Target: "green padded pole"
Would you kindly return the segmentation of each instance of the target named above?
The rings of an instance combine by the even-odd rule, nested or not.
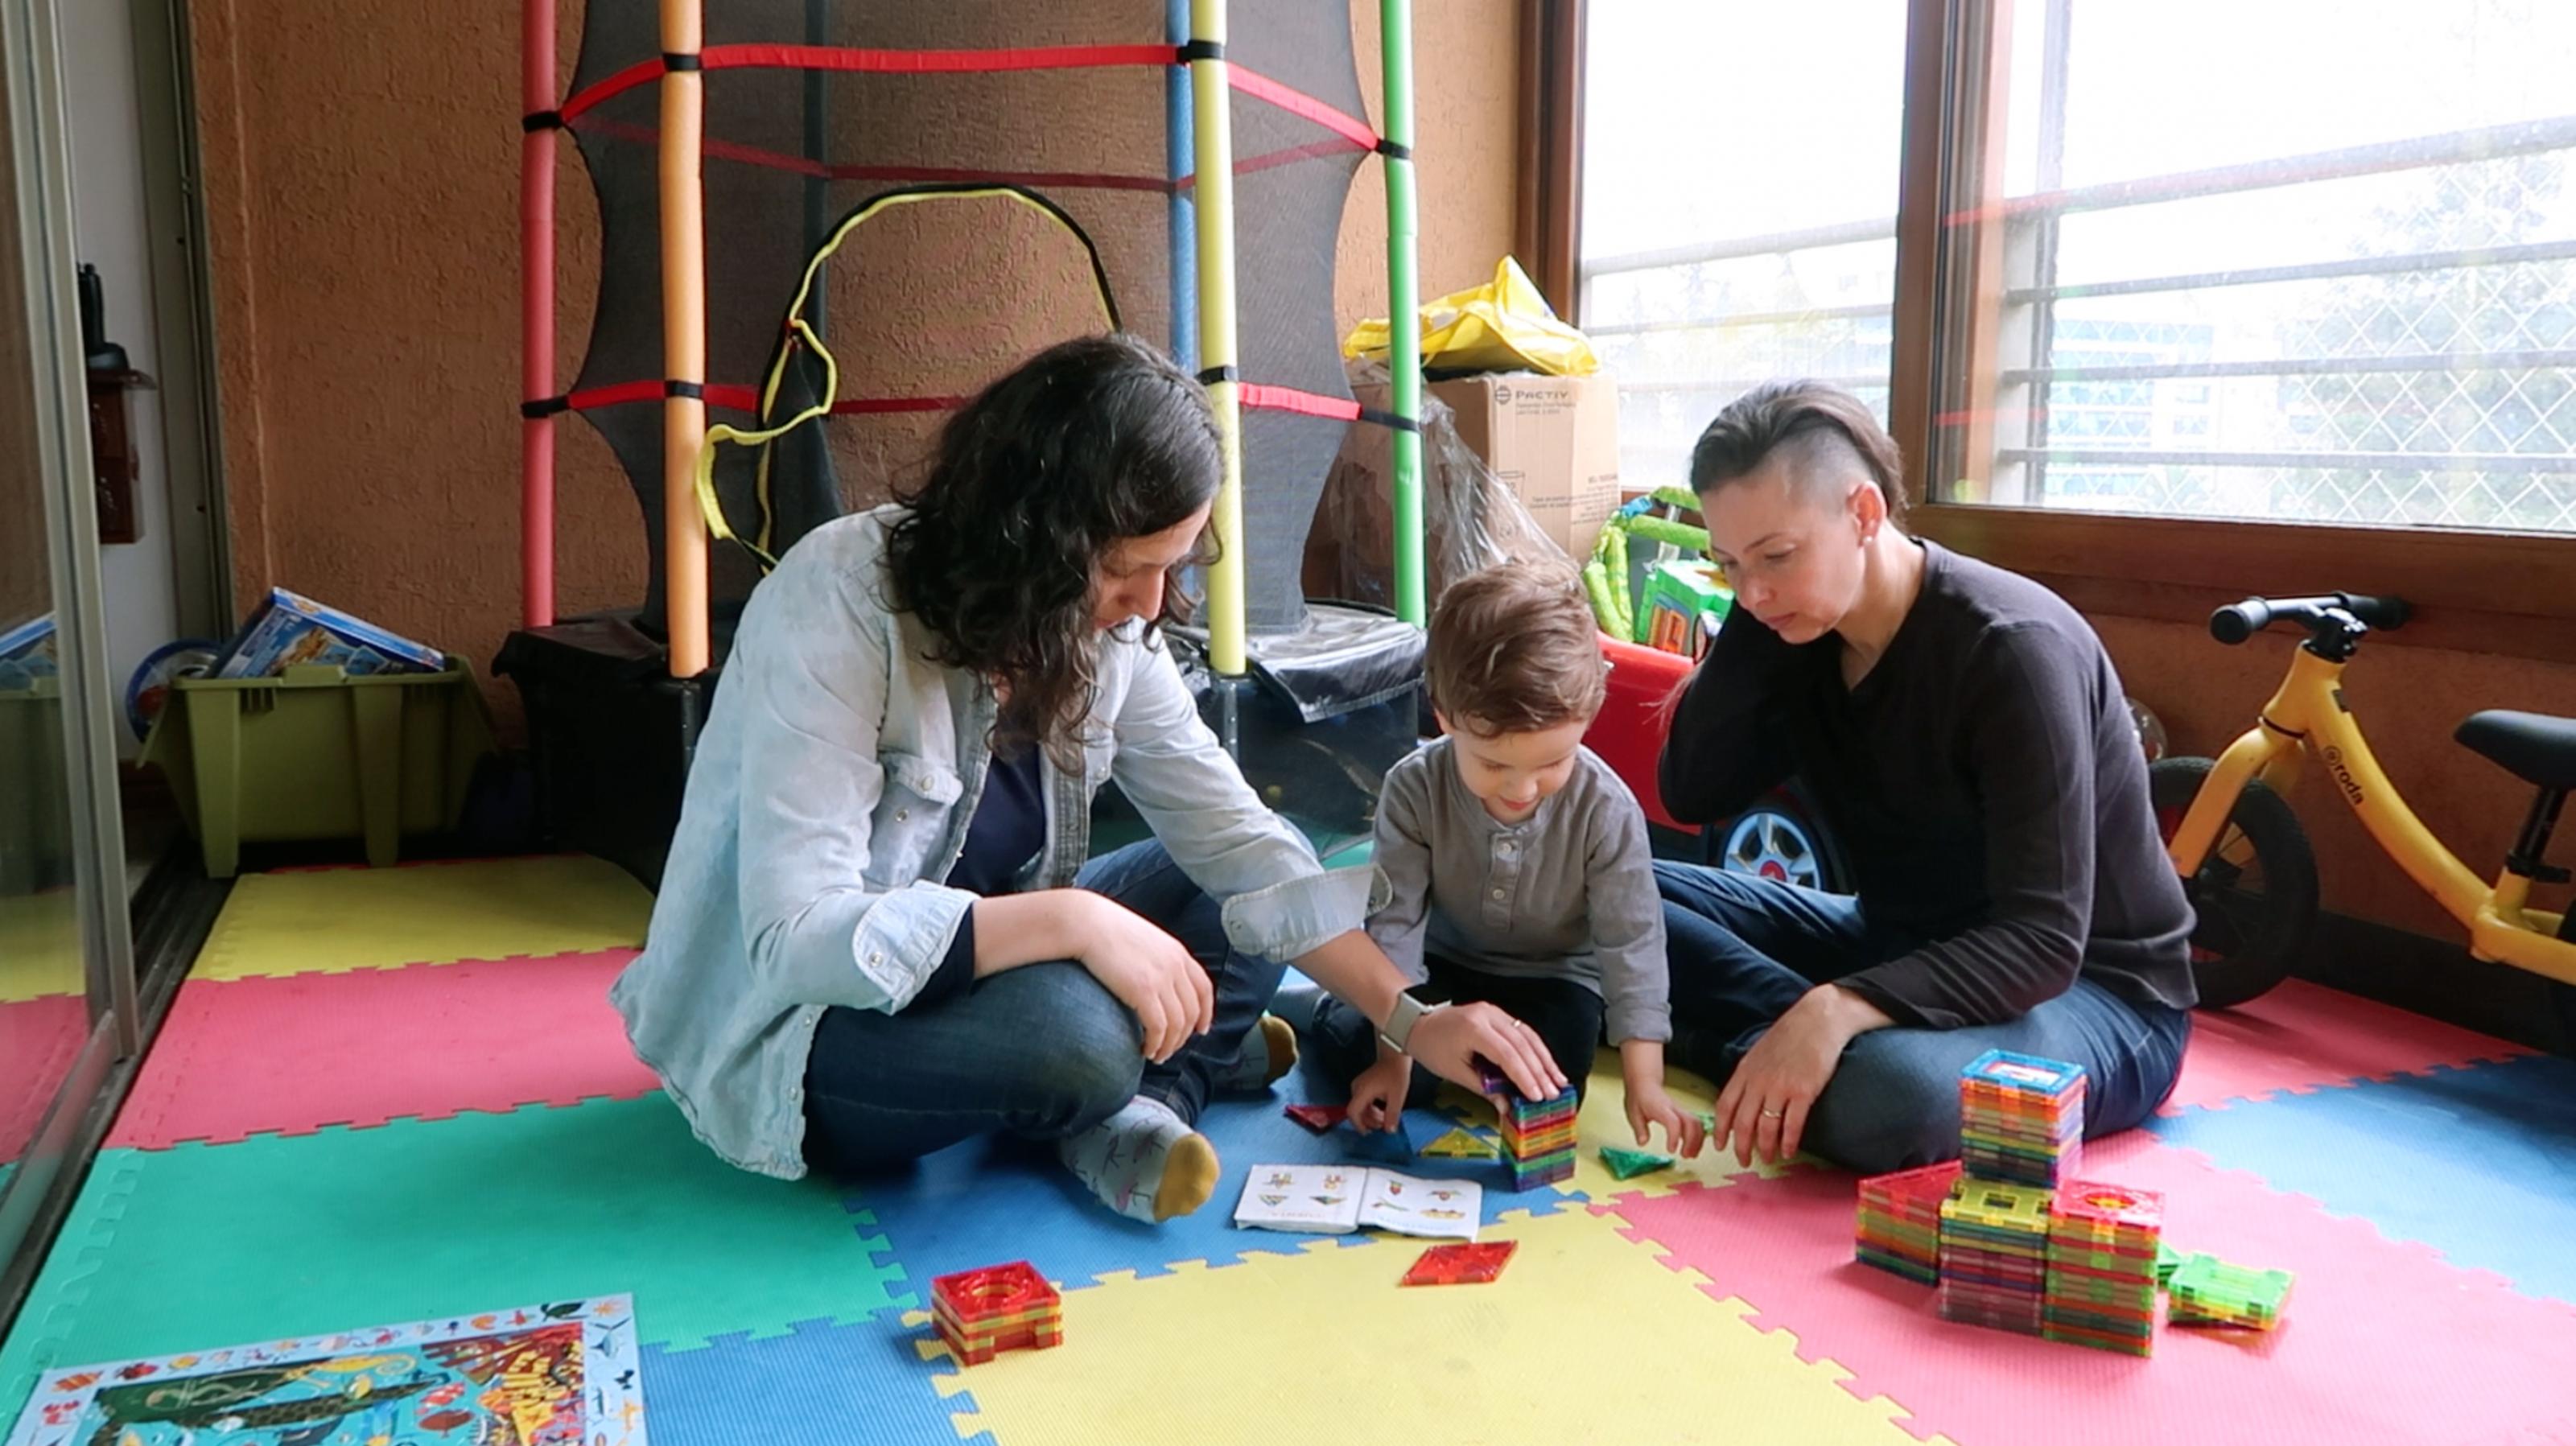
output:
[[[1381,0],[1385,142],[1384,173],[1387,204],[1391,411],[1408,423],[1421,415],[1421,367],[1417,263],[1417,198],[1411,149],[1414,136],[1411,0]],[[1393,435],[1391,490],[1394,525],[1395,601],[1399,617],[1421,626],[1427,621],[1421,439],[1419,430],[1401,426]]]

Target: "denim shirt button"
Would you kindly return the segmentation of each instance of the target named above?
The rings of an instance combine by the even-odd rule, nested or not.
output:
[[[908,821],[909,815],[908,809],[904,808],[899,808],[895,814],[895,820],[899,823]]]
[[[1506,890],[1502,888],[1498,887],[1491,890],[1491,897],[1496,900],[1500,900],[1506,897]]]

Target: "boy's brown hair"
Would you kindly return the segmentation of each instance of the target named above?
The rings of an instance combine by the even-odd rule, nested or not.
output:
[[[1604,702],[1606,663],[1599,644],[1597,624],[1577,574],[1563,564],[1514,561],[1470,574],[1443,590],[1430,624],[1426,668],[1432,702],[1452,725],[1484,736],[1535,731],[1592,719]]]

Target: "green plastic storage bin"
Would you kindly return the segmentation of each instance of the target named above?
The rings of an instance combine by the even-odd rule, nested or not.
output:
[[[459,823],[478,762],[495,750],[490,717],[469,661],[450,654],[451,667],[442,673],[350,677],[336,666],[305,664],[274,678],[177,680],[140,758],[165,770],[187,826],[199,839],[210,876],[234,875],[242,843],[362,838],[371,866],[397,863],[402,836],[453,829]]]

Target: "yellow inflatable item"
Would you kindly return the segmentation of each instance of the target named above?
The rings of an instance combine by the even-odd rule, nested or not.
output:
[[[1583,333],[1559,320],[1532,281],[1511,257],[1501,259],[1491,283],[1435,299],[1419,308],[1422,359],[1424,367],[1468,371],[1532,371],[1560,375],[1587,375],[1599,370],[1597,358]],[[1342,345],[1346,357],[1372,356],[1383,361],[1389,353],[1390,333],[1387,319],[1368,319],[1359,324]]]

